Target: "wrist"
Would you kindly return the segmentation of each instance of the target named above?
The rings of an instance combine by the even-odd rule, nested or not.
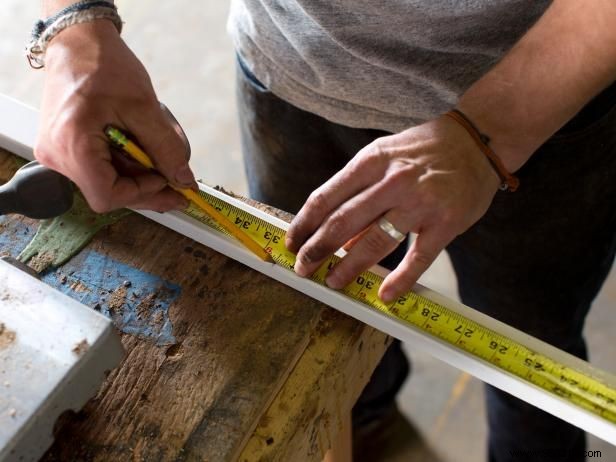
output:
[[[457,125],[465,130],[467,135],[472,139],[475,145],[483,155],[485,159],[490,165],[493,172],[499,178],[499,190],[506,191],[515,192],[519,186],[519,181],[517,177],[511,174],[509,169],[505,166],[502,160],[494,151],[491,145],[491,138],[487,135],[479,130],[473,121],[471,121],[467,115],[458,109],[453,109],[444,114],[444,116],[456,122]]]
[[[476,104],[469,98],[462,97],[456,106],[461,111],[470,119],[481,133],[485,133],[490,139],[490,147],[499,158],[507,171],[515,172],[527,161],[543,141],[537,141],[516,129],[514,122],[515,118],[506,111],[493,110],[486,104]]]
[[[100,23],[102,19],[113,24],[119,34],[122,30],[123,24],[115,5],[107,0],[81,0],[65,7],[53,15],[43,20],[38,20],[35,24],[30,42],[26,49],[26,55],[31,66],[35,69],[39,69],[45,67],[45,56],[50,43],[66,30],[77,25],[95,22]],[[79,30],[83,31],[97,31],[97,26],[88,28],[84,27]]]
[[[105,19],[97,19],[90,22],[76,24],[61,31],[50,42],[48,48],[48,54],[55,48],[63,47],[76,48],[91,44],[93,42],[104,42],[121,36],[112,22]]]
[[[96,20],[91,22],[81,24],[77,24],[62,31],[50,42],[46,52],[46,66],[50,71],[55,63],[59,62],[63,65],[69,60],[71,55],[75,54],[79,56],[79,60],[83,63],[91,61],[96,61],[98,55],[98,51],[103,44],[110,44],[121,38],[114,24],[107,20]]]

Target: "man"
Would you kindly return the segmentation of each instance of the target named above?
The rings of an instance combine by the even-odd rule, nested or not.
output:
[[[344,287],[356,274],[390,255],[386,262],[393,270],[380,289],[381,299],[390,301],[409,289],[443,249],[449,250],[463,302],[583,358],[587,355],[581,332],[585,315],[612,264],[616,247],[616,46],[616,4],[611,0],[578,1],[478,0],[470,2],[385,0],[234,0],[230,23],[239,59],[238,94],[242,138],[252,196],[298,214],[288,233],[287,246],[298,254],[296,273],[306,277],[329,255],[360,233],[346,258],[328,273],[327,283],[333,288]],[[111,21],[98,20],[66,28],[51,41],[45,59],[47,73],[36,156],[40,161],[66,174],[80,187],[93,209],[102,212],[125,206],[163,211],[186,206],[184,199],[166,186],[194,186],[182,143],[159,108],[147,73],[122,41]],[[585,442],[583,432],[488,386],[489,452],[490,461],[511,461],[520,449],[557,455],[558,460],[583,461]],[[408,367],[398,344],[393,344],[353,412],[356,426],[365,426],[387,414]],[[146,173],[125,177],[115,169],[101,129],[109,122],[129,130],[154,160],[162,176]],[[517,192],[498,190],[511,171],[520,179]],[[456,107],[477,129],[469,129],[444,113]],[[72,1],[46,0],[45,13],[49,15]],[[418,234],[407,251],[397,238],[410,232]],[[477,141],[470,135],[475,130],[490,136]],[[488,145],[497,159],[488,160],[484,152]]]

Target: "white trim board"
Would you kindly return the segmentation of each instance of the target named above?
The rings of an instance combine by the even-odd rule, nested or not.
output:
[[[0,380],[8,382],[0,395],[0,461],[38,461],[53,442],[53,429],[59,415],[67,409],[78,411],[94,396],[110,370],[114,369],[124,357],[124,350],[111,320],[8,263],[0,260],[0,289],[3,295],[0,299],[0,321],[15,332],[15,337],[6,354],[0,354]],[[79,354],[75,354],[75,347],[83,342],[87,345]],[[12,296],[3,297],[7,292]]]
[[[354,301],[333,290],[303,278],[275,264],[263,262],[234,240],[209,230],[205,225],[178,211],[162,214],[146,211],[136,211],[152,220],[178,232],[336,309],[412,345],[445,362],[552,414],[616,446],[616,425],[549,392],[420,330]],[[422,286],[418,285],[413,289],[418,293],[526,346],[567,366],[583,371],[591,371],[612,387],[616,387],[616,377],[606,372],[598,371],[589,364],[550,345]],[[38,112],[16,101],[0,97],[0,146],[12,150],[17,146],[17,153],[32,160],[31,149],[35,140]],[[242,202],[229,197],[209,187],[201,185],[201,189],[286,230],[288,226],[285,222],[270,216]],[[387,269],[375,268],[378,273],[385,274]]]
[[[0,94],[0,147],[29,160],[34,160],[33,152],[33,148],[38,130],[38,111],[33,108],[7,96]]]

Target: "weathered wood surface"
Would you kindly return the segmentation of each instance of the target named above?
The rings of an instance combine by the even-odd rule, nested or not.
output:
[[[240,455],[241,462],[258,460],[275,461],[321,461],[325,451],[334,443],[345,444],[344,439],[336,441],[338,432],[349,428],[351,410],[387,347],[391,342],[391,338],[334,310],[326,310],[322,315],[311,342],[273,402],[261,418],[255,432]]]
[[[236,460],[243,450],[242,460],[319,460],[337,432],[336,422],[352,405],[385,348],[385,336],[189,239],[134,214],[100,232],[82,252],[57,271],[46,275],[46,281],[56,285],[70,283],[84,291],[98,286],[96,280],[88,285],[73,279],[85,265],[88,252],[103,256],[103,272],[123,264],[182,288],[170,305],[168,315],[175,341],[162,347],[149,338],[129,333],[121,333],[127,356],[122,365],[112,372],[96,395],[79,414],[64,419],[58,429],[56,442],[43,460],[142,460],[146,461],[197,460],[217,461]],[[126,290],[119,286],[103,292],[114,321],[119,311],[137,308],[138,316],[150,316],[145,310],[156,306],[156,292],[146,301],[129,299]],[[36,229],[36,222],[22,218],[4,219],[0,232],[10,237]],[[13,158],[0,152],[0,179],[7,180],[15,166]],[[278,423],[281,409],[286,416],[275,429],[277,439],[267,436],[263,445],[258,442],[270,431],[272,416]],[[287,411],[283,408],[299,383],[306,386],[301,399],[292,398]],[[246,443],[258,423],[260,427],[245,450]],[[10,245],[0,251],[10,253],[19,251]],[[265,412],[274,398],[277,407]],[[310,360],[318,367],[311,371]],[[139,287],[132,287],[133,298]]]

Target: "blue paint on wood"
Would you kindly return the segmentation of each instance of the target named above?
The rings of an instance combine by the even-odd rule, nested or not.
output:
[[[117,261],[92,250],[85,250],[58,269],[46,271],[41,276],[42,280],[57,289],[84,304],[98,310],[103,314],[112,319],[117,328],[123,332],[143,338],[150,339],[159,345],[175,344],[169,313],[170,306],[180,295],[181,287],[154,275]],[[18,222],[12,222],[4,217],[0,217],[0,253],[16,257],[33,237],[37,230]]]
[[[61,272],[56,271],[45,274],[42,278],[45,282],[84,304],[94,308],[113,320],[115,325],[122,331],[139,337],[152,339],[159,345],[166,345],[175,343],[169,316],[169,307],[182,291],[179,285],[171,283],[153,274],[142,271],[91,250],[84,252],[76,259],[63,266]]]
[[[36,233],[37,227],[27,226],[20,222],[15,222],[11,220],[10,216],[0,216],[0,255],[7,255],[16,258],[32,239]]]

